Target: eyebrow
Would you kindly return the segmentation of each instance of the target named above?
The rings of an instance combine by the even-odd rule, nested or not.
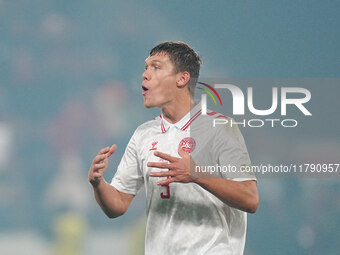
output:
[[[159,64],[163,63],[162,62],[158,60],[152,60],[152,62],[151,60],[149,64],[161,63]],[[147,65],[147,63],[145,60],[145,65]]]

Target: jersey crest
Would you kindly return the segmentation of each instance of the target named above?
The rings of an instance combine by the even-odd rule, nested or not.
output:
[[[191,137],[185,137],[187,138],[183,138],[180,142],[179,145],[185,152],[189,154],[193,152],[196,146],[196,141]]]

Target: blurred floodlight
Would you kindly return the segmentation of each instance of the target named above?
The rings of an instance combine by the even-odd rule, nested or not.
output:
[[[42,29],[44,34],[51,37],[54,37],[62,35],[65,31],[67,27],[67,23],[65,19],[61,16],[57,14],[51,14],[47,16],[46,16],[44,20],[42,22]]]

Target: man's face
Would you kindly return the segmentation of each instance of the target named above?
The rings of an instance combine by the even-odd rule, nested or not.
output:
[[[167,53],[160,53],[148,57],[145,61],[145,70],[142,76],[143,77],[142,90],[143,88],[144,103],[145,107],[149,108],[154,107],[162,108],[174,99],[176,90],[176,82],[177,76],[175,72],[175,68],[172,62],[169,57]]]

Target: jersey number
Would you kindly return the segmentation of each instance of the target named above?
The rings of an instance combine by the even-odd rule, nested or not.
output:
[[[163,191],[160,195],[162,199],[169,199],[170,197],[170,188],[169,184],[165,185],[162,187],[166,187],[166,194],[164,194]],[[171,176],[167,176],[167,179],[171,178],[169,177]]]

